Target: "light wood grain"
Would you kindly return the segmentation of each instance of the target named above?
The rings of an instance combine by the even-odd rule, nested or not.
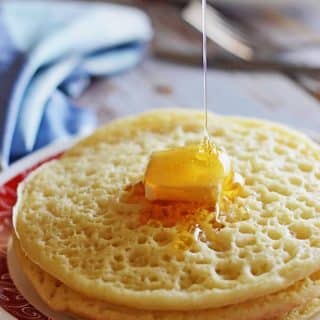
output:
[[[202,73],[201,68],[177,65],[152,59],[145,62],[137,68],[129,72],[110,79],[96,82],[83,96],[79,102],[83,105],[91,105],[98,111],[100,122],[104,123],[116,117],[133,114],[154,108],[179,106],[187,108],[201,108],[202,94]],[[260,73],[228,72],[209,70],[208,76],[209,102],[209,108],[217,113],[239,115],[263,118],[284,123],[303,130],[320,134],[320,106],[316,99],[308,94],[296,84],[284,76],[274,73]]]

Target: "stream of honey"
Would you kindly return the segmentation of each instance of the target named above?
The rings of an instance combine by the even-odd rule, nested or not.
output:
[[[215,144],[211,141],[210,136],[208,130],[208,101],[207,78],[207,43],[206,20],[206,14],[207,2],[206,0],[202,0],[202,49],[203,71],[203,108],[204,116],[203,131],[204,135],[203,140],[203,145],[205,149],[204,151],[210,153],[217,154],[217,148]],[[216,213],[216,221],[220,222],[221,199],[222,191],[222,180],[217,185],[216,191],[216,195],[215,199],[216,203],[215,209]]]
[[[206,0],[202,0],[202,47],[203,69],[203,101],[204,119],[204,123],[203,127],[204,131],[204,139],[208,140],[209,141],[210,139],[208,131],[208,120],[207,91],[207,43],[206,22]]]
[[[178,231],[174,244],[179,249],[185,249],[191,245],[193,241],[205,236],[204,230],[211,228],[218,230],[224,226],[220,216],[221,210],[226,210],[228,204],[238,196],[242,188],[243,182],[242,177],[233,171],[231,161],[227,154],[214,143],[208,131],[207,72],[206,4],[206,0],[202,0],[202,33],[203,67],[203,138],[199,145],[190,145],[152,153],[145,174],[144,181],[128,187],[125,202],[132,203],[139,203],[142,207],[139,220],[140,224],[159,223],[165,227],[176,227]]]

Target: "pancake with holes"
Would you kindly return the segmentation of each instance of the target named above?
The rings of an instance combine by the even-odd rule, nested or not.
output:
[[[25,183],[19,187],[18,203],[15,208],[14,219],[15,230],[23,252],[35,266],[81,296],[124,308],[153,312],[178,312],[182,314],[239,304],[285,290],[317,271],[320,260],[320,224],[318,217],[320,210],[320,148],[305,136],[290,129],[272,123],[249,119],[209,115],[209,131],[217,145],[221,146],[231,158],[235,172],[241,174],[245,181],[242,193],[220,214],[224,225],[203,228],[200,236],[188,235],[176,224],[168,225],[154,219],[145,219],[142,202],[128,201],[131,187],[141,183],[151,152],[182,145],[199,143],[202,138],[202,112],[177,110],[153,111],[136,117],[119,120],[98,131],[71,149],[60,159],[46,164],[29,176]],[[175,246],[177,242],[185,242],[183,246]]]
[[[45,303],[54,310],[68,313],[85,318],[97,320],[206,320],[210,319],[221,320],[264,320],[268,319],[287,320],[307,320],[313,315],[320,311],[320,277],[320,272],[316,272],[286,289],[269,295],[249,300],[239,304],[223,307],[192,311],[155,311],[134,309],[113,304],[100,300],[89,298],[75,291],[64,284],[47,273],[29,259],[21,249],[18,240],[14,236],[14,249],[25,273]]]

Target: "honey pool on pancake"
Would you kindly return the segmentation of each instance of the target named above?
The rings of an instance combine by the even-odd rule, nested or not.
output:
[[[187,157],[186,162],[188,170],[194,170],[183,175],[185,167],[177,175],[177,169],[173,165],[170,172],[170,166],[161,167],[162,162],[155,163],[155,168],[150,168],[154,163],[151,161],[146,172],[145,181],[134,185],[127,188],[128,194],[125,202],[139,204],[141,207],[139,218],[139,224],[142,225],[155,223],[167,227],[176,227],[178,232],[173,242],[175,248],[180,249],[185,249],[191,246],[194,241],[200,240],[204,241],[205,233],[202,231],[211,228],[218,230],[223,228],[223,223],[219,216],[220,210],[226,211],[229,204],[240,194],[243,184],[243,178],[234,172],[229,164],[230,160],[225,154],[218,150],[209,149],[208,145],[201,144],[196,146],[192,146],[168,150],[169,153],[179,151],[179,157],[178,162],[183,161],[183,154]],[[190,179],[187,177],[202,177],[203,171],[209,178],[198,189],[196,183],[190,187]],[[155,199],[151,200],[146,197],[146,184],[153,184]],[[192,163],[189,158],[194,158],[196,164]],[[212,184],[208,184],[211,178],[213,178]],[[194,194],[190,197],[189,191]],[[149,171],[155,171],[151,175]],[[161,184],[165,181],[165,185]]]

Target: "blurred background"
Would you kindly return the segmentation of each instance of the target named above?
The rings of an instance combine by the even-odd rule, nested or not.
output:
[[[175,107],[202,108],[202,82],[201,1],[165,0],[74,1],[36,0],[13,1],[8,0],[0,2],[0,146],[1,166],[4,168],[16,160],[54,141],[88,133],[96,127],[115,118],[155,108]],[[268,0],[208,0],[207,17],[208,45],[208,97],[209,109],[217,113],[259,117],[287,124],[302,130],[318,141],[320,133],[320,1]]]

